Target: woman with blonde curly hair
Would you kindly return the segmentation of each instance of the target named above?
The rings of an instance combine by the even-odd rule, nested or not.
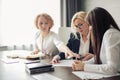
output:
[[[40,56],[44,56],[48,55],[53,56],[57,54],[58,53],[60,52],[58,51],[64,51],[62,52],[73,54],[73,52],[69,50],[70,49],[66,47],[68,46],[65,46],[63,42],[60,40],[58,35],[52,31],[51,30],[52,26],[53,28],[54,22],[51,16],[45,13],[43,13],[38,15],[37,16],[35,19],[35,23],[36,27],[39,31],[36,33],[35,38],[35,48],[33,52],[31,53],[36,54],[40,53],[39,54]]]

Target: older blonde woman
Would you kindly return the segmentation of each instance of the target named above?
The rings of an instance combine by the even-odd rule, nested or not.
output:
[[[90,37],[89,26],[85,21],[86,13],[83,11],[82,11],[75,13],[75,14],[72,19],[71,22],[71,26],[73,33],[70,34],[70,37],[68,41],[67,45],[69,48],[71,50],[75,53],[77,54],[72,54],[74,55],[70,57],[75,58],[77,58],[83,61],[89,60],[89,59],[93,57],[93,54],[90,53],[93,53],[93,49],[92,49]],[[69,55],[69,54],[61,52],[59,55],[60,59],[63,59],[70,58]],[[57,58],[56,56],[54,59],[54,61],[56,57],[57,60]]]
[[[54,22],[50,15],[46,14],[47,13],[43,13],[38,15],[37,16],[35,19],[35,23],[36,27],[39,31],[36,33],[35,38],[35,48],[33,52],[31,53],[35,54],[39,54],[37,53],[42,54],[39,56],[45,56],[46,54],[48,55],[52,55],[50,56],[56,55],[59,51],[59,50],[64,52],[66,53],[73,54],[73,52],[69,50],[70,49],[66,47],[63,42],[62,43],[57,34],[52,31],[51,30],[52,26],[53,28]]]

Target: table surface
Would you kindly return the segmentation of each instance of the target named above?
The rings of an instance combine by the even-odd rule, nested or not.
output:
[[[32,78],[31,75],[26,72],[25,67],[24,60],[22,60],[18,63],[7,64],[3,62],[0,60],[0,80],[36,80]],[[81,79],[72,73],[72,68],[70,67],[55,67],[55,71],[51,72],[47,72],[47,73],[55,76],[62,79],[63,80],[81,80]],[[100,80],[120,80],[120,76],[116,76],[116,77],[107,78],[99,79]],[[4,57],[4,54],[10,54],[10,51],[3,51],[1,52],[0,53],[0,58]],[[39,74],[38,74],[36,75],[41,75]]]

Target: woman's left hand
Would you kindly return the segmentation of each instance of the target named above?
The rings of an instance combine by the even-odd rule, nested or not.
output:
[[[84,71],[84,63],[81,61],[75,60],[77,61],[74,61],[72,65],[72,69],[75,70]]]

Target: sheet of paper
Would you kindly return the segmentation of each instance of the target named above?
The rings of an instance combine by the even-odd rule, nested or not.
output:
[[[24,63],[27,64],[38,63],[40,63],[40,60],[24,60]]]
[[[72,64],[74,60],[61,60],[60,63],[53,64],[53,66],[63,66],[68,67],[72,67]]]
[[[0,60],[8,64],[16,63],[20,62],[18,61],[20,60],[16,59],[4,58],[0,58]]]
[[[51,75],[47,73],[42,73],[38,75],[33,75],[32,77],[37,80],[63,80],[55,76]]]
[[[105,77],[109,77],[114,76],[116,75],[108,75],[96,73],[89,72],[79,71],[73,71],[72,73],[79,77],[79,78],[84,79],[99,79]],[[119,75],[118,73],[117,75]]]

